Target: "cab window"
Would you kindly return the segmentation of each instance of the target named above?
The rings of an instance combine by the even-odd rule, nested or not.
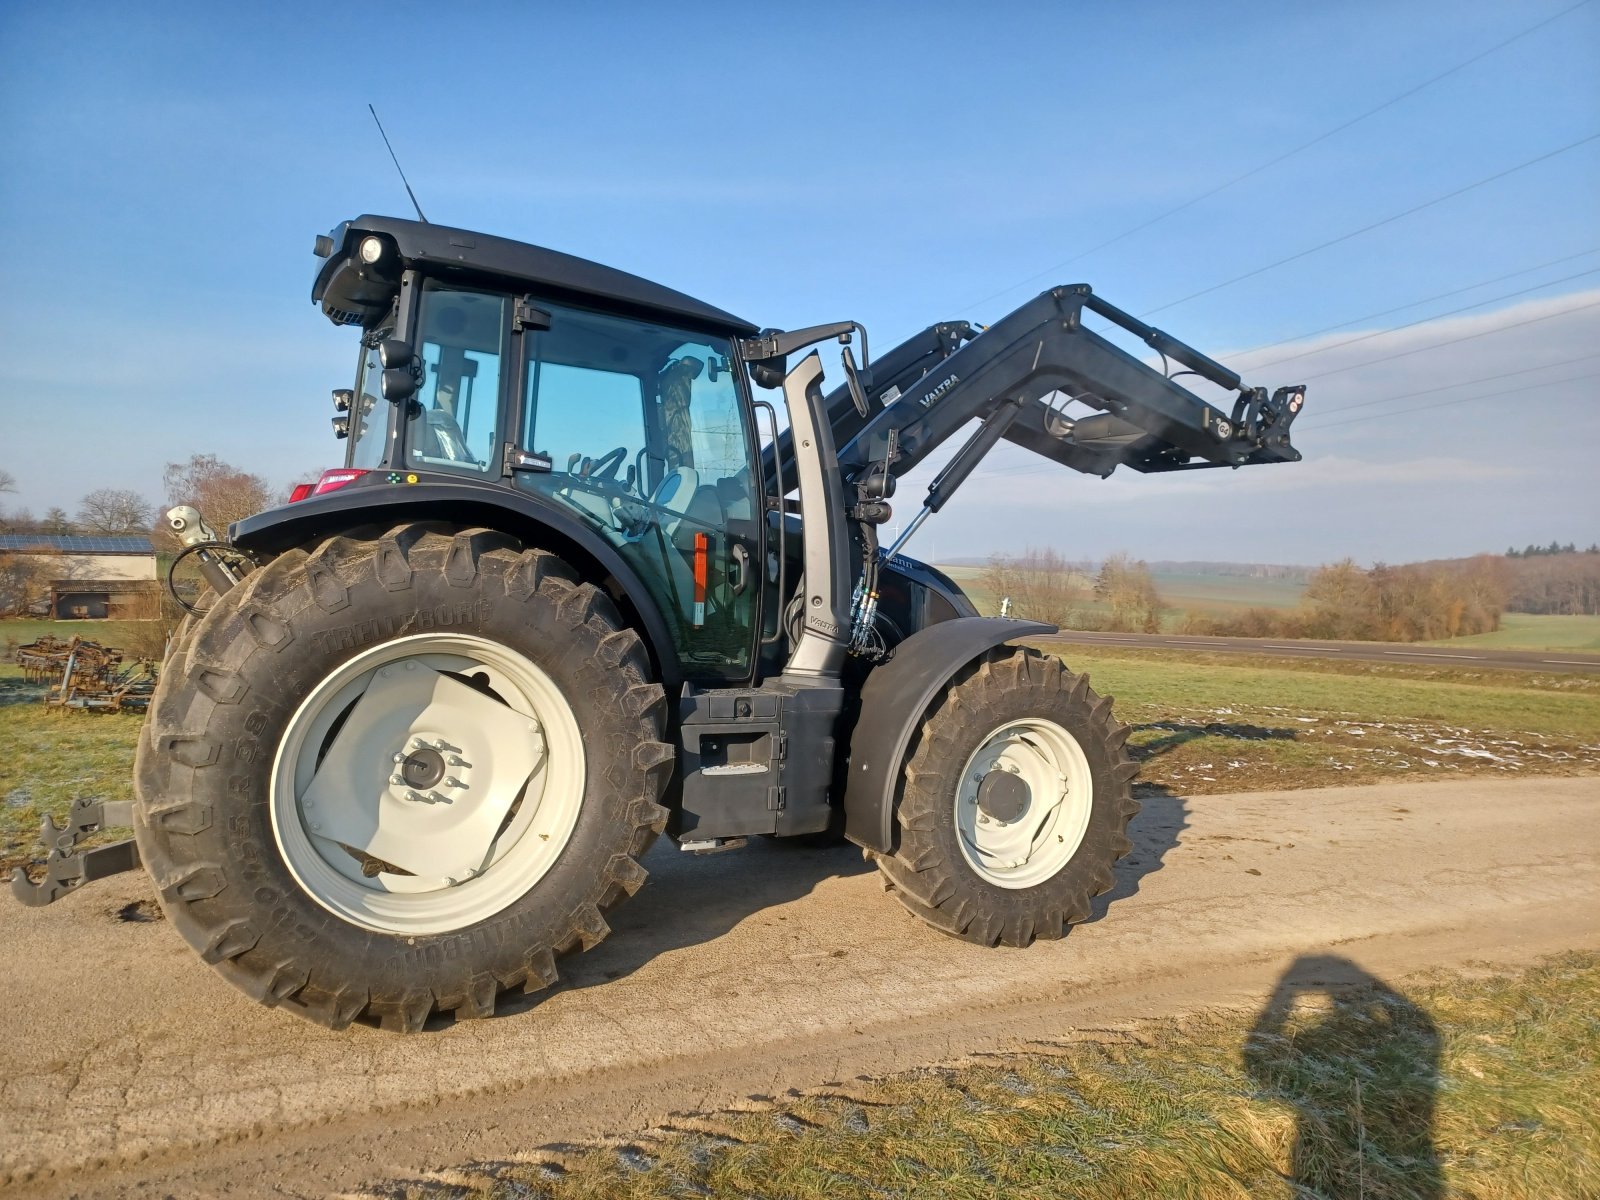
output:
[[[406,446],[407,466],[415,469],[463,471],[496,476],[500,475],[499,418],[502,371],[508,336],[507,296],[450,286],[429,279],[425,284],[414,343],[423,373],[418,391],[410,405]]]

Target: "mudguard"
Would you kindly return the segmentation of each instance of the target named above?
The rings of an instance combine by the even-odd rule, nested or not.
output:
[[[914,734],[937,695],[961,669],[991,648],[1020,637],[1049,635],[1058,631],[1056,625],[1003,618],[963,617],[934,624],[913,634],[897,647],[892,659],[871,671],[861,692],[859,716],[851,740],[849,769],[844,798],[846,838],[867,849],[890,854],[894,848],[893,809],[907,751]]]
[[[589,574],[595,583],[609,575],[637,616],[641,634],[665,686],[674,687],[684,678],[670,629],[642,579],[612,545],[572,514],[537,495],[502,486],[423,475],[413,484],[354,485],[259,513],[230,527],[230,540],[241,549],[279,550],[359,525],[440,519],[501,530],[566,558],[576,570]]]

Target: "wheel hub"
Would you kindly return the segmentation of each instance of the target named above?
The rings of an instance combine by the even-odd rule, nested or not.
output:
[[[1019,775],[1003,770],[991,770],[985,774],[977,790],[977,801],[980,811],[992,819],[1004,823],[1015,821],[1027,810],[1030,796],[1029,788]]]
[[[443,755],[433,748],[415,749],[404,757],[399,772],[406,786],[421,790],[431,789],[444,778],[446,764]]]
[[[1066,727],[1041,716],[1011,721],[992,731],[967,761],[955,798],[957,828],[964,857],[981,878],[999,887],[1018,889],[1035,886],[1053,877],[1070,861],[1084,837],[1092,805],[1093,782],[1083,751]]]

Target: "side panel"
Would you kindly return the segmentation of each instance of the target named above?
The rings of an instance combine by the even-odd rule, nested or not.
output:
[[[998,618],[964,617],[935,624],[912,635],[896,649],[893,659],[873,670],[861,692],[860,716],[851,739],[849,774],[844,797],[846,837],[867,849],[891,853],[894,843],[893,808],[909,743],[931,704],[951,678],[969,663],[993,647],[1018,638],[1056,633],[1055,625]]]
[[[615,581],[625,603],[637,616],[638,631],[644,638],[664,684],[671,689],[682,682],[685,676],[668,626],[640,577],[607,541],[574,517],[538,496],[498,486],[422,476],[416,485],[355,485],[291,505],[268,510],[235,524],[230,531],[234,544],[245,550],[277,551],[362,525],[390,526],[409,521],[439,520],[498,529],[568,558],[576,570],[594,572],[597,585],[606,575]]]

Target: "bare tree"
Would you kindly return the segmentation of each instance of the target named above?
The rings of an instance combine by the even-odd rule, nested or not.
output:
[[[75,527],[66,511],[58,506],[51,506],[45,513],[40,522],[40,532],[50,535],[72,535],[75,531]]]
[[[982,577],[982,586],[992,594],[992,601],[996,608],[1005,597],[1012,599],[1011,615],[1066,626],[1072,626],[1085,591],[1082,578],[1061,553],[1053,549],[1028,547],[1021,556],[995,555],[989,559]]]
[[[274,503],[276,491],[261,477],[246,472],[210,454],[196,454],[185,462],[168,464],[164,473],[164,485],[170,505],[191,505],[198,509],[210,525],[220,532],[229,524],[258,512]]]
[[[0,493],[10,493],[16,491],[15,477],[8,471],[0,468]]]
[[[152,507],[143,497],[134,491],[124,489],[102,488],[91,492],[84,497],[77,511],[77,522],[86,532],[104,535],[117,535],[147,532],[152,519]]]
[[[1119,631],[1159,632],[1164,606],[1147,564],[1141,560],[1134,560],[1124,551],[1109,557],[1102,565],[1094,584],[1095,597],[1110,607],[1106,628]]]

